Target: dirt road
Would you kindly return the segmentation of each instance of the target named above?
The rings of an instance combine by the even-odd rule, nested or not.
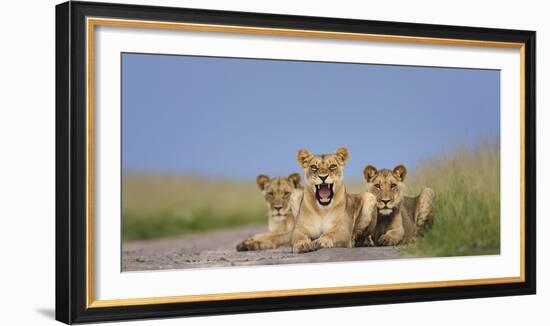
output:
[[[243,252],[236,252],[235,247],[238,242],[256,233],[265,232],[265,227],[246,227],[236,229],[157,240],[133,241],[123,243],[123,253],[122,270],[128,271],[199,268],[260,265],[309,263],[387,259],[403,258],[407,257],[395,247],[343,248],[324,249],[304,254],[292,254],[290,246],[274,250]]]

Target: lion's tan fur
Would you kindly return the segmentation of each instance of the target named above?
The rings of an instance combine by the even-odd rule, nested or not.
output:
[[[238,251],[273,249],[290,244],[291,233],[294,227],[295,221],[295,217],[299,209],[303,194],[303,190],[300,185],[301,179],[299,174],[295,173],[285,177],[276,177],[272,179],[265,175],[259,175],[257,178],[257,184],[262,192],[266,203],[268,214],[268,232],[255,235],[241,242],[237,246]]]
[[[352,237],[352,246],[373,246],[374,244],[372,239],[372,235],[377,224],[376,196],[368,192],[364,192],[359,194],[350,194],[350,200],[353,204],[352,205],[355,218]]]
[[[367,191],[376,197],[376,206],[377,212],[375,228],[368,234],[372,239],[374,245],[395,245],[404,244],[413,241],[421,234],[425,227],[432,224],[433,220],[433,206],[435,194],[431,188],[425,188],[417,197],[404,197],[405,186],[404,182],[407,172],[406,168],[402,165],[396,166],[393,170],[385,169],[378,170],[373,166],[369,165],[364,168],[364,176],[367,183]]]
[[[331,154],[314,155],[305,149],[298,151],[297,160],[304,171],[305,183],[303,198],[292,237],[293,252],[301,253],[316,250],[321,248],[342,247],[351,247],[354,243],[353,235],[354,226],[359,220],[362,225],[370,225],[371,210],[364,214],[364,218],[358,218],[366,208],[364,207],[365,199],[369,199],[369,194],[352,195],[347,193],[343,181],[343,172],[346,161],[350,158],[347,148],[340,148]],[[325,202],[319,197],[316,189],[320,185],[330,184],[332,196],[329,203]]]

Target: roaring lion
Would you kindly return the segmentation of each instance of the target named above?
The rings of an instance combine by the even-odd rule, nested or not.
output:
[[[371,224],[371,218],[373,214],[365,203],[370,198],[368,193],[354,195],[348,194],[345,189],[343,181],[343,172],[345,164],[349,157],[347,148],[341,147],[331,154],[325,154],[315,155],[305,149],[298,150],[297,161],[304,171],[305,185],[302,202],[299,211],[291,240],[294,253],[302,253],[316,250],[321,248],[342,247],[350,247],[354,245],[354,225],[361,225],[357,228],[364,228]],[[372,199],[372,207],[376,201]]]
[[[290,244],[291,233],[294,227],[295,221],[295,217],[299,209],[302,198],[303,190],[301,186],[301,178],[298,173],[294,173],[286,177],[279,177],[271,178],[265,175],[259,175],[255,181],[262,192],[268,209],[268,232],[255,235],[239,243],[236,248],[239,251],[244,251],[272,249]]]
[[[404,197],[405,186],[404,182],[407,172],[405,166],[401,165],[396,166],[393,170],[385,169],[378,170],[373,165],[367,165],[364,170],[364,176],[367,183],[367,191],[376,196],[377,221],[373,231],[370,235],[374,244],[385,246],[404,244],[415,240],[419,234],[420,236],[425,228],[433,223],[433,207],[435,196],[434,190],[426,187],[417,197]]]

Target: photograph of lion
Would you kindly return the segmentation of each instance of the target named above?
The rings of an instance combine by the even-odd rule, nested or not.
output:
[[[449,257],[500,254],[500,70],[387,65],[350,62],[332,62],[133,53],[122,53],[121,226],[122,272],[154,270],[245,267],[249,266]]]
[[[265,175],[258,175],[257,182],[265,196],[268,207],[268,224],[269,232],[258,234],[237,244],[237,251],[272,249],[291,244],[294,253],[303,253],[323,248],[363,246],[393,246],[412,242],[433,224],[433,208],[435,193],[431,188],[424,188],[417,197],[404,197],[406,169],[403,165],[396,166],[393,170],[385,169],[377,170],[373,165],[367,165],[363,171],[367,185],[366,191],[358,194],[347,193],[343,181],[343,168],[350,155],[346,147],[340,147],[332,154],[315,155],[304,149],[298,151],[297,160],[303,169],[306,181],[305,189],[300,188],[300,176],[295,173],[286,178],[279,177],[271,180]]]

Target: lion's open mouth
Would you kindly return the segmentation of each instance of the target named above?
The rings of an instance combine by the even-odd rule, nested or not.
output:
[[[325,183],[321,184],[315,185],[316,193],[316,197],[318,201],[321,205],[329,205],[331,202],[334,195],[333,188],[333,184],[329,183]]]

